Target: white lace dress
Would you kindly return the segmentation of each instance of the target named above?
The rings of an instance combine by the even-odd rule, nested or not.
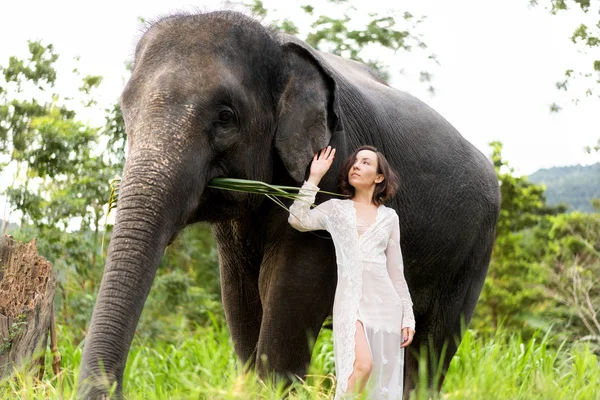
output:
[[[294,201],[290,209],[289,223],[299,231],[326,230],[330,233],[335,246],[338,276],[333,312],[334,353],[337,379],[336,399],[341,398],[347,390],[348,379],[352,372],[355,358],[355,332],[357,319],[362,322],[373,359],[373,369],[367,387],[371,399],[402,399],[403,385],[404,349],[401,349],[401,329],[407,327],[414,329],[415,324],[410,295],[403,271],[403,264],[399,241],[400,237],[398,216],[394,210],[383,205],[378,208],[375,222],[369,226],[358,221],[352,200],[330,199],[311,210],[311,206],[319,189],[306,181],[299,192],[303,199]]]

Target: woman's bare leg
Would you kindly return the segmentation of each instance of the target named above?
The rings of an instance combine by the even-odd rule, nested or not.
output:
[[[348,382],[347,393],[355,392],[357,384],[359,387],[357,393],[362,393],[366,385],[372,370],[373,364],[373,360],[362,323],[358,320],[356,321],[355,344],[355,361],[353,367],[353,371],[349,378]]]

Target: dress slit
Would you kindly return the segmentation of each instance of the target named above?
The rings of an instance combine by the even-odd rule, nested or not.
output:
[[[373,358],[373,354],[366,327],[360,316],[360,312],[357,310],[357,317],[355,323],[355,327],[356,325],[356,321],[360,323],[362,327],[370,354],[371,354],[371,358]],[[356,330],[354,333],[354,342],[356,335]],[[354,348],[356,348],[356,343],[354,343]]]

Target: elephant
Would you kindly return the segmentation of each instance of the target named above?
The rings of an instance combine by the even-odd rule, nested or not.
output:
[[[122,395],[123,373],[135,329],[164,250],[185,226],[202,221],[210,223],[218,248],[223,307],[236,354],[262,375],[273,374],[287,380],[306,374],[311,355],[311,342],[331,312],[337,280],[334,246],[325,234],[300,233],[287,224],[288,212],[259,195],[223,191],[206,187],[213,178],[224,177],[255,180],[282,185],[301,186],[315,151],[329,145],[338,149],[331,171],[338,171],[343,160],[360,145],[369,144],[381,149],[402,180],[397,195],[386,204],[399,214],[406,280],[412,294],[417,331],[405,364],[405,397],[416,384],[420,347],[444,357],[442,367],[444,374],[458,347],[462,324],[471,318],[487,272],[493,246],[500,199],[498,183],[490,161],[434,110],[413,96],[393,88],[364,64],[317,50],[293,36],[268,28],[252,17],[235,11],[217,11],[201,13],[171,15],[152,24],[137,42],[131,76],[123,90],[120,100],[127,134],[128,152],[119,192],[117,213],[99,291],[84,345],[78,388],[80,398],[102,398],[107,392],[106,384],[116,384],[117,397]],[[337,177],[331,172],[320,182],[322,190],[336,192]],[[319,193],[317,204],[331,198]]]

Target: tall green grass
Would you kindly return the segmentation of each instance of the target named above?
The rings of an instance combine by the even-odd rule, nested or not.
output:
[[[334,378],[331,331],[324,329],[316,342],[307,382],[297,382],[288,389],[277,383],[259,381],[254,373],[244,373],[235,356],[227,329],[223,324],[214,320],[211,326],[197,328],[193,334],[183,330],[171,343],[134,340],[125,373],[124,391],[127,399],[279,399],[287,396],[291,399],[333,399]],[[480,337],[468,330],[448,372],[440,394],[429,393],[425,387],[418,387],[411,398],[419,399],[600,399],[600,364],[597,357],[586,344],[553,343],[550,337],[536,337],[524,343],[518,335],[501,332],[490,338]],[[39,383],[21,373],[0,383],[0,399],[75,399],[75,385],[81,358],[81,347],[72,342],[68,328],[60,325],[58,334],[63,371],[60,377],[54,377],[48,364],[44,379]]]
[[[497,333],[492,339],[477,338],[472,331],[467,331],[462,341],[459,349],[450,366],[443,388],[443,399],[572,399],[591,400],[600,399],[600,363],[598,357],[586,343],[555,343],[550,336],[535,336],[524,343],[519,334]]]

